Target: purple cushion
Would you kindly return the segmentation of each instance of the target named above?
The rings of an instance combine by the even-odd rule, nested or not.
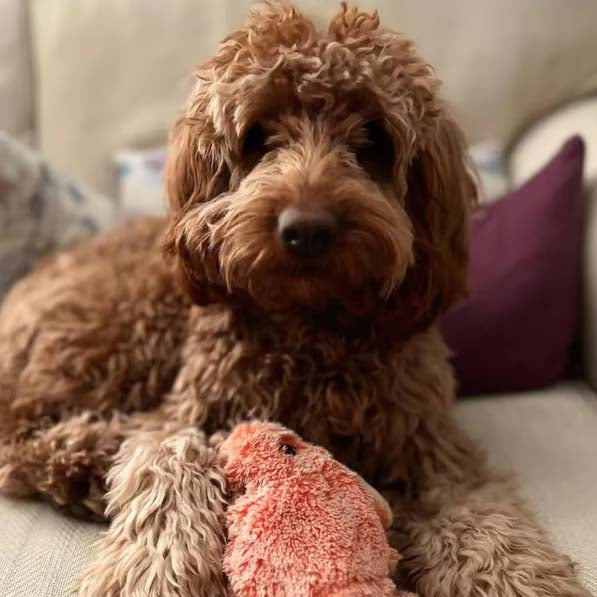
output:
[[[585,145],[580,137],[572,137],[543,169],[519,189],[480,210],[473,219],[469,276],[469,297],[452,308],[440,324],[444,336],[453,353],[453,361],[460,395],[518,391],[544,386],[561,379],[569,372],[571,350],[577,330],[581,277],[582,175]]]

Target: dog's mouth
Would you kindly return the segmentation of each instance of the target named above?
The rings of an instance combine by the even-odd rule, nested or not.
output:
[[[303,260],[291,263],[288,272],[291,278],[313,280],[320,277],[325,270],[325,265],[322,264],[320,260]]]

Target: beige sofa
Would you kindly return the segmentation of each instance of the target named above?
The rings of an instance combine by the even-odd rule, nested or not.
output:
[[[597,177],[597,99],[571,104],[547,118],[540,118],[557,106],[597,90],[597,3],[584,0],[491,0],[438,2],[434,0],[367,0],[360,3],[365,8],[379,7],[384,23],[409,33],[445,82],[445,94],[472,141],[492,139],[508,148],[511,184],[517,184],[538,168],[569,133],[580,132],[588,142],[587,177],[588,200],[583,319],[583,379],[523,394],[460,400],[456,413],[463,426],[484,445],[496,465],[516,471],[522,491],[557,545],[576,560],[585,585],[597,595],[597,394],[597,223],[591,207],[591,181]],[[120,149],[161,144],[189,85],[187,74],[196,62],[208,56],[223,35],[240,22],[249,0],[76,0],[3,0],[0,4],[0,127],[37,145],[60,170],[110,194],[116,192],[113,157]],[[69,520],[43,504],[16,502],[0,497],[0,597],[33,597],[71,595],[101,527]],[[301,0],[296,3],[323,20],[335,11],[336,2]]]

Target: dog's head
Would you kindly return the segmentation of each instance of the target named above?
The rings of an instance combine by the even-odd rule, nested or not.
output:
[[[357,317],[391,314],[410,329],[426,326],[465,289],[466,277],[468,212],[476,200],[475,184],[467,164],[463,138],[436,97],[438,82],[431,68],[416,55],[412,42],[379,27],[378,14],[368,15],[343,6],[326,33],[321,33],[291,5],[274,3],[255,9],[242,29],[225,39],[215,57],[196,71],[197,81],[184,116],[174,126],[166,175],[166,190],[172,213],[166,248],[175,256],[182,283],[199,305],[235,297],[249,298],[264,309],[294,312],[340,309]]]

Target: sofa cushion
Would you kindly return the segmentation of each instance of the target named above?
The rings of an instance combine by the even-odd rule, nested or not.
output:
[[[164,142],[169,128],[181,109],[190,88],[192,70],[198,62],[206,59],[229,28],[229,12],[235,15],[244,12],[248,2],[239,10],[228,2],[208,2],[204,0],[170,0],[166,2],[147,2],[140,0],[78,0],[74,2],[59,0],[31,0],[31,11],[38,111],[37,118],[40,147],[53,165],[68,175],[112,195],[116,192],[116,172],[111,158],[123,147],[145,147]]]
[[[67,174],[105,190],[115,191],[115,179],[110,159],[121,147],[137,148],[164,141],[166,131],[183,102],[188,74],[193,66],[213,53],[218,41],[241,23],[252,0],[170,0],[166,2],[134,0],[31,0],[35,57],[37,120],[41,145],[51,161]],[[379,9],[384,25],[404,32],[416,41],[423,56],[434,66],[445,85],[445,95],[472,141],[498,137],[505,141],[526,122],[549,108],[597,85],[597,38],[593,29],[597,14],[597,3],[584,0],[545,1],[539,11],[535,0],[509,0],[500,2],[379,0],[361,0],[358,5],[365,10]],[[296,0],[297,6],[326,23],[340,3],[317,0]]]
[[[584,149],[581,139],[576,137],[568,142],[544,169],[519,189],[480,210],[472,222],[469,274],[470,295],[452,308],[442,322],[442,330],[454,356],[454,366],[461,394],[514,391],[544,386],[561,379],[568,373],[573,343],[577,332],[581,278],[582,172]]]
[[[597,595],[597,477],[597,395],[581,382],[561,384],[544,390],[525,393],[460,400],[455,407],[458,423],[488,451],[491,463],[503,470],[513,470],[517,476],[521,490],[538,520],[547,530],[555,545],[577,562],[581,580],[592,593]]]
[[[31,139],[34,124],[33,95],[30,43],[29,35],[27,1],[19,0],[1,0],[0,5],[0,129],[17,136],[22,139]]]
[[[512,147],[508,157],[509,171],[513,183],[519,184],[535,173],[563,141],[571,135],[581,132],[586,145],[585,176],[586,185],[584,223],[583,275],[582,315],[581,320],[582,350],[582,358],[585,373],[593,388],[597,391],[597,95],[564,106],[538,121],[523,134]]]

